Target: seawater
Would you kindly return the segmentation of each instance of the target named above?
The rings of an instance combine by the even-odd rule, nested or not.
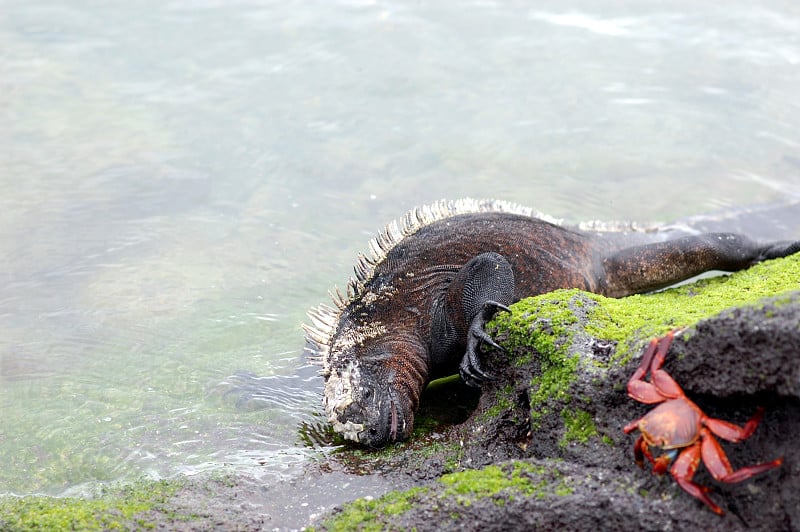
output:
[[[0,492],[65,494],[81,492],[100,482],[235,470],[266,481],[295,476],[321,450],[304,445],[298,426],[320,422],[321,380],[304,360],[301,325],[307,308],[327,299],[327,289],[347,282],[356,254],[382,225],[413,206],[443,198],[494,197],[526,204],[565,220],[612,219],[660,221],[751,204],[796,200],[800,194],[800,76],[800,11],[792,2],[563,2],[239,1],[189,0],[122,2],[0,0],[0,479]]]

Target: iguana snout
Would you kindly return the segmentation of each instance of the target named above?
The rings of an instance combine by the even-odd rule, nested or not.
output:
[[[412,405],[409,397],[403,395],[395,384],[394,371],[383,366],[368,367],[357,362],[352,362],[340,370],[334,370],[327,379],[325,386],[325,406],[329,421],[337,432],[341,433],[345,439],[373,447],[379,447],[391,442],[404,440],[409,437],[413,426],[414,410],[417,405]]]

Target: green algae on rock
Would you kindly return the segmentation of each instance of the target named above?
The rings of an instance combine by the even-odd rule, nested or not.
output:
[[[558,445],[565,447],[571,442],[586,443],[592,437],[598,436],[598,432],[591,413],[578,409],[565,409],[561,411],[561,415],[564,420],[565,431],[563,436]]]
[[[23,497],[7,496],[0,497],[0,530],[100,530],[146,528],[154,528],[155,524],[149,521],[145,514],[162,504],[178,491],[179,483],[169,481],[142,481],[116,490],[107,488],[99,498],[59,498],[44,496],[27,496]]]
[[[466,509],[485,499],[490,499],[495,506],[503,507],[508,501],[530,497],[544,498],[571,495],[574,489],[566,483],[557,469],[522,461],[513,461],[481,468],[442,475],[437,481],[425,487],[417,487],[402,491],[394,491],[376,499],[360,499],[344,505],[341,510],[320,524],[320,529],[333,531],[356,530],[383,530],[395,527],[402,515],[423,503],[438,509],[452,521],[459,522],[466,514]],[[445,513],[442,508],[449,508]]]
[[[575,290],[562,290],[522,300],[512,306],[513,314],[501,313],[493,320],[494,332],[504,346],[512,352],[518,351],[523,355],[510,357],[509,363],[518,367],[531,362],[533,352],[537,353],[540,370],[530,383],[530,400],[534,427],[542,411],[540,406],[569,400],[570,385],[576,380],[578,372],[601,374],[612,366],[623,366],[650,339],[678,327],[689,327],[730,307],[760,305],[760,299],[786,294],[800,287],[800,253],[789,257],[763,262],[747,270],[706,279],[655,293],[637,295],[616,299]],[[581,357],[575,344],[593,342],[592,357]]]
[[[602,304],[591,313],[586,327],[588,334],[621,343],[610,362],[625,364],[642,345],[632,344],[632,340],[659,336],[675,327],[688,327],[713,316],[728,308],[751,305],[760,305],[759,300],[787,294],[800,288],[800,253],[785,258],[766,261],[755,265],[748,269],[730,274],[701,279],[693,283],[650,294],[635,295],[619,299],[611,299],[591,294],[588,296]]]
[[[669,370],[689,394],[706,393],[697,401],[737,423],[749,416],[755,394],[768,404],[763,429],[741,446],[741,450],[765,458],[784,454],[789,464],[798,451],[792,444],[800,424],[800,370],[795,363],[800,337],[796,327],[800,314],[800,255],[764,263],[747,270],[645,295],[612,300],[572,289],[518,301],[511,315],[498,314],[489,331],[509,352],[486,352],[487,368],[498,378],[484,385],[477,409],[467,422],[441,433],[441,438],[424,444],[437,449],[425,455],[451,466],[435,477],[429,467],[422,476],[407,452],[424,453],[407,445],[391,446],[400,457],[394,463],[418,481],[425,492],[397,492],[384,499],[390,508],[409,508],[391,516],[370,516],[369,529],[434,529],[505,525],[533,528],[615,528],[634,529],[743,527],[733,511],[723,519],[706,511],[671,482],[663,481],[636,467],[632,453],[633,441],[621,428],[648,409],[625,395],[625,384],[637,363],[635,359],[649,339],[677,326],[689,328],[675,342],[668,362]],[[739,486],[718,486],[748,522],[780,523],[799,516],[791,501],[795,481],[776,474],[761,476]],[[320,526],[325,529],[362,528],[347,506]],[[458,453],[458,459],[448,462],[447,453]],[[473,469],[453,472],[454,467]],[[779,435],[793,434],[789,441]]]

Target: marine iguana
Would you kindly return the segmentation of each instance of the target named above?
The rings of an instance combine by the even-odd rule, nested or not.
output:
[[[331,425],[346,438],[372,447],[409,438],[422,391],[432,379],[459,372],[468,384],[477,385],[492,376],[483,369],[480,358],[481,343],[499,347],[483,329],[495,312],[520,299],[562,288],[577,288],[615,298],[662,288],[709,270],[736,271],[762,260],[786,256],[800,250],[800,241],[761,244],[735,233],[685,234],[674,239],[669,231],[636,231],[633,226],[615,226],[612,231],[583,226],[567,227],[528,208],[502,201],[465,199],[439,202],[410,210],[401,220],[392,222],[369,244],[370,255],[360,254],[344,295],[337,288],[331,295],[336,306],[321,305],[308,313],[313,324],[304,326],[310,358],[321,364],[325,383],[323,403]]]

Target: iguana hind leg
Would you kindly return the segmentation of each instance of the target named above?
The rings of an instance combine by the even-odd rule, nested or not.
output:
[[[794,242],[779,242],[763,246],[761,250],[761,254],[758,260],[765,260],[784,257],[800,252],[800,241]]]
[[[763,260],[788,256],[800,250],[800,241],[760,244],[742,235],[731,233],[708,233],[703,235],[688,236],[673,240],[624,248],[603,257],[598,284],[603,295],[618,297],[663,288],[711,270],[734,271],[743,269]]]

